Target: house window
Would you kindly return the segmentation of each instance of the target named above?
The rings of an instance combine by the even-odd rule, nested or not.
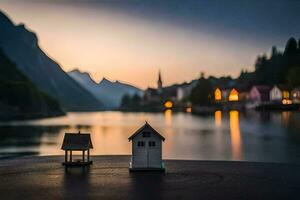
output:
[[[149,147],[155,147],[156,145],[155,141],[149,141]]]
[[[283,91],[283,99],[289,99],[289,92],[287,91]]]
[[[138,141],[137,146],[140,147],[144,147],[145,145],[144,141]]]
[[[237,90],[233,88],[230,92],[229,97],[229,101],[238,101],[239,99],[239,95],[238,97],[239,94]]]
[[[222,93],[220,89],[218,88],[217,87],[214,93],[215,97],[215,101],[219,101],[222,100]]]
[[[150,137],[150,132],[146,131],[143,132],[143,137]]]

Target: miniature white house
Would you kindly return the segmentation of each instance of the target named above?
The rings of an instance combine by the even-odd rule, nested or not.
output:
[[[162,161],[162,142],[166,139],[154,129],[146,122],[144,126],[143,126],[139,129],[132,135],[128,138],[132,143],[132,156],[129,169],[132,171],[151,170],[155,170],[164,171],[164,165]]]

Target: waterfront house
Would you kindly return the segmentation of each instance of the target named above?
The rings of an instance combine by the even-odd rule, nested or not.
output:
[[[146,122],[145,124],[132,135],[128,138],[132,143],[132,156],[130,164],[130,171],[147,170],[164,170],[164,167],[162,159],[162,142],[166,139],[160,134]]]
[[[290,90],[288,86],[284,85],[274,85],[272,89],[271,89],[269,93],[270,97],[270,101],[277,102],[275,101],[281,102],[283,100],[289,100],[290,98]]]
[[[291,92],[291,96],[293,103],[300,103],[300,87],[296,87],[298,88],[294,88]]]
[[[237,85],[236,89],[238,93],[238,101],[247,101],[247,98],[249,94],[250,89],[248,85],[244,85],[242,84],[238,86]]]
[[[241,86],[229,86],[231,87],[224,86],[226,87],[219,86],[215,87],[213,93],[214,91],[214,101],[217,102],[235,102],[246,101],[249,92],[249,88],[243,85],[239,85]]]
[[[182,101],[182,100],[190,95],[193,88],[192,86],[188,85],[182,85],[184,86],[180,86],[177,88],[176,95],[176,100],[178,101]]]
[[[144,93],[144,99],[143,97],[144,103],[159,103],[161,100],[161,95],[159,94],[157,89],[153,88],[147,88]]]
[[[170,101],[175,102],[176,98],[177,87],[164,87],[163,89],[163,84],[161,76],[161,75],[160,71],[158,75],[157,88],[148,88],[145,90],[143,99],[142,104],[145,107],[151,107],[152,111],[153,109],[157,109],[159,110],[163,109],[163,105],[165,101]]]
[[[236,90],[238,89],[232,88],[230,91],[228,98],[228,101],[239,101],[239,92]]]
[[[191,93],[193,88],[197,85],[197,81],[193,81],[189,83],[184,83],[180,85],[178,85],[176,93],[176,99],[177,101],[181,101],[186,98],[190,96]]]
[[[232,101],[237,101],[238,99],[238,95],[239,95],[237,90],[234,88],[216,87],[214,90],[214,98],[215,102],[219,102]]]
[[[80,133],[80,131],[77,133],[65,133],[64,139],[63,142],[61,149],[65,151],[65,161],[62,165],[69,166],[84,166],[92,164],[92,161],[90,161],[90,151],[93,147],[91,139],[90,134],[86,133]],[[82,155],[81,159],[77,160],[75,159],[74,161],[72,153],[74,151],[81,151]],[[87,152],[87,158],[85,158],[85,152]]]
[[[264,102],[268,102],[270,98],[269,93],[271,88],[269,86],[265,85],[253,85],[248,95],[248,100],[251,102],[260,103]]]
[[[214,90],[214,99],[216,102],[220,102],[220,101],[224,102],[229,101],[238,101],[239,99],[239,94],[238,90],[234,87],[216,87]]]
[[[216,102],[222,101],[222,91],[218,86],[216,89],[215,87],[214,94],[214,98]]]
[[[228,101],[228,99],[231,89],[225,88],[220,88],[221,92],[221,97],[222,101]]]
[[[147,88],[145,91],[143,101],[144,99],[144,104],[153,104],[158,103],[160,102],[162,98],[163,88],[163,84],[161,74],[161,73],[159,70],[157,84],[157,88]]]

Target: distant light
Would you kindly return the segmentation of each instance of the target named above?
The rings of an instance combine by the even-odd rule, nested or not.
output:
[[[282,102],[282,104],[287,105],[288,105],[292,104],[292,100],[287,99],[283,99]]]
[[[290,95],[289,91],[283,91],[283,98],[285,99],[289,99]]]
[[[282,104],[286,104],[286,99],[283,99],[282,102]]]
[[[239,99],[239,95],[238,97],[239,94],[237,90],[233,88],[230,92],[229,97],[229,101],[238,101]]]
[[[192,107],[187,107],[186,110],[187,113],[191,113],[192,111]]]
[[[218,88],[217,87],[214,93],[215,99],[215,101],[219,101],[222,100],[222,91]]]
[[[165,108],[169,109],[173,107],[173,103],[170,101],[166,101],[164,104]]]

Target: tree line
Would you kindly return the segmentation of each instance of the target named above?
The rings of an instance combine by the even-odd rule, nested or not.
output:
[[[291,37],[286,44],[283,52],[279,51],[276,46],[273,46],[271,52],[270,56],[265,55],[267,54],[259,55],[257,58],[254,65],[254,70],[250,72],[243,70],[238,78],[234,79],[229,76],[217,78],[212,76],[205,78],[203,73],[201,73],[201,77],[199,78],[196,86],[192,89],[191,93],[186,100],[190,101],[194,105],[202,105],[209,106],[213,102],[214,96],[213,90],[215,87],[224,86],[230,82],[234,82],[236,86],[240,86],[249,87],[249,88],[253,85],[269,85],[271,86],[275,84],[286,84],[292,87],[300,87],[300,38],[297,43],[297,41],[295,38]],[[142,98],[137,95],[131,96],[127,94],[123,96],[121,103],[121,108],[135,108],[141,105]]]
[[[243,85],[248,87],[254,85],[262,84],[264,85],[285,84],[291,87],[300,87],[300,38],[297,43],[297,40],[292,37],[286,42],[285,48],[283,52],[279,51],[276,46],[272,47],[271,55],[269,57],[265,54],[258,56],[255,63],[253,72],[249,72],[242,70],[241,74],[237,79],[233,79],[230,77],[225,77],[229,81],[234,81],[238,86]],[[213,97],[213,87],[217,85],[214,84],[215,77],[204,78],[203,73],[194,89],[193,89],[189,98],[191,102],[195,105],[208,105],[212,103]],[[219,80],[224,78],[222,76]]]

